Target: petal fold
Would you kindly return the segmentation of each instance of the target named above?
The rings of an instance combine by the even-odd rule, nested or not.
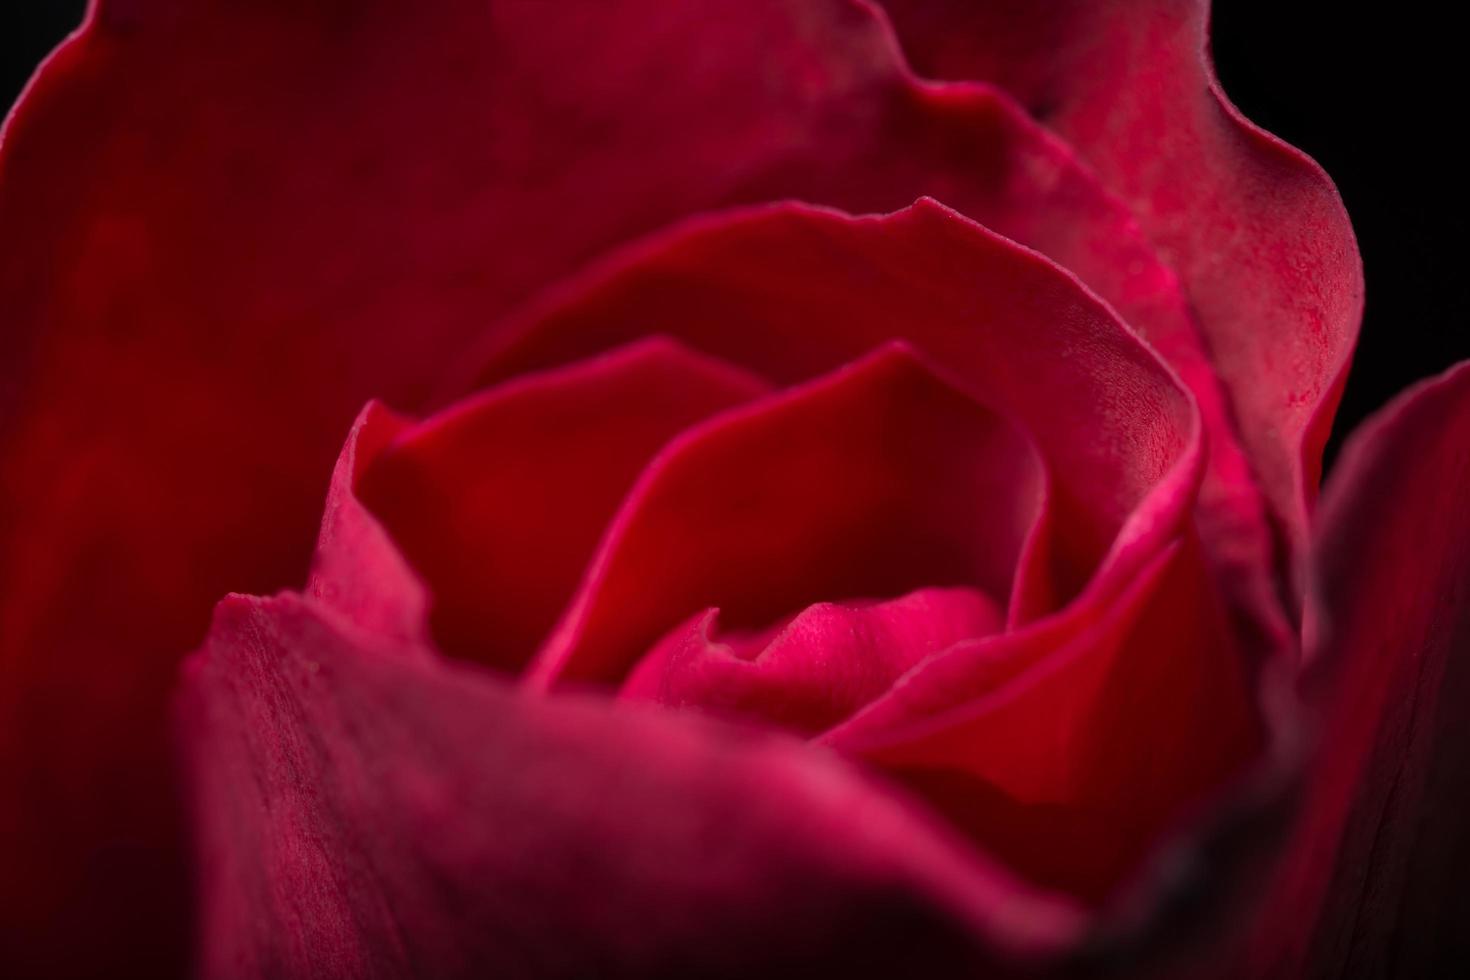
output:
[[[389,531],[363,502],[357,489],[363,474],[384,449],[412,428],[412,423],[375,402],[363,409],[349,434],[331,478],[307,592],[317,600],[338,610],[363,628],[414,644],[427,641],[426,626],[430,598],[429,587],[409,565]]]
[[[1470,363],[1464,363],[1400,396],[1350,437],[1328,483],[1318,517],[1312,567],[1306,692],[1321,714],[1318,744],[1282,870],[1260,918],[1253,968],[1312,976],[1436,976],[1457,970],[1469,951],[1464,926],[1470,907],[1470,839],[1464,819],[1470,808],[1470,521],[1464,490],[1470,483]]]
[[[1299,559],[1306,546],[1307,514],[1316,497],[1323,449],[1357,336],[1363,301],[1362,267],[1351,226],[1331,180],[1309,158],[1253,125],[1228,103],[1207,56],[1208,0],[1127,0],[1111,3],[1071,0],[1040,5],[958,0],[882,0],[910,62],[926,77],[992,82],[1010,93],[1076,150],[1109,189],[1127,203],[1145,233],[1180,277],[1204,335],[1211,360],[1226,386],[1256,474]]]
[[[877,765],[915,789],[983,843],[988,852],[1037,883],[1098,903],[1160,871],[1145,860],[1162,856],[1161,847],[1224,795],[1257,759],[1265,736],[1253,679],[1244,668],[1194,541],[1186,535],[1155,555],[1118,595],[1084,595],[1067,614],[1024,631],[956,645],[916,665],[887,693],[819,740]]]
[[[758,631],[720,631],[717,610],[710,610],[671,632],[633,669],[619,696],[656,702],[675,709],[696,708],[710,712],[755,718],[806,734],[815,734],[837,723],[884,693],[900,675],[928,656],[960,642],[998,632],[1004,625],[1004,608],[975,589],[929,587],[889,601],[866,603],[817,603],[775,627]]]
[[[1196,404],[1156,355],[1104,304],[1062,269],[932,201],[923,200],[892,215],[855,218],[815,207],[782,205],[692,222],[629,247],[552,296],[521,311],[515,326],[488,348],[476,377],[483,384],[628,342],[653,327],[724,360],[788,385],[823,374],[893,339],[909,344],[952,383],[1019,425],[1035,441],[1053,482],[1052,518],[1047,537],[1054,594],[1033,604],[1039,613],[1076,594],[1109,551],[1128,553],[1122,539],[1136,532],[1155,542],[1190,515],[1202,454]]]
[[[611,522],[566,613],[528,668],[527,682],[537,688],[578,681],[617,685],[665,633],[701,609],[716,605],[732,628],[763,628],[817,601],[890,598],[923,586],[974,586],[1004,609],[1021,555],[1045,501],[1045,474],[1027,438],[1015,426],[941,381],[903,346],[893,345],[823,378],[694,427],[668,446],[646,469]]]
[[[287,594],[274,599],[233,598],[220,605],[208,644],[188,665],[179,715],[198,827],[202,917],[201,976],[703,976],[743,976],[813,970],[946,972],[958,967],[1004,977],[1076,940],[1079,919],[1068,905],[1035,893],[980,861],[909,804],[823,751],[777,736],[574,698],[526,699],[470,668],[403,655],[311,602]]]
[[[432,411],[445,366],[518,304],[622,242],[709,207],[804,196],[855,211],[889,211],[931,193],[1069,266],[1151,337],[1171,335],[1185,310],[1176,284],[1127,212],[1070,153],[997,93],[977,85],[935,90],[909,78],[872,11],[844,0],[757,0],[696,7],[645,0],[567,2],[548,18],[543,2],[279,3],[116,0],[95,5],[83,30],[54,53],[4,125],[0,167],[0,597],[0,795],[31,801],[6,838],[3,880],[24,915],[1,923],[8,941],[81,974],[175,974],[186,955],[169,937],[185,900],[163,717],[179,654],[195,645],[219,594],[299,585],[306,575],[322,486],[353,414],[374,397],[401,411]]]
[[[540,644],[571,597],[603,531],[644,466],[667,441],[702,419],[761,395],[768,387],[758,378],[666,340],[652,337],[585,362],[520,378],[457,405],[405,431],[373,458],[361,478],[358,493],[432,591],[432,632],[439,649],[516,673]],[[381,600],[392,604],[398,597],[389,592]]]

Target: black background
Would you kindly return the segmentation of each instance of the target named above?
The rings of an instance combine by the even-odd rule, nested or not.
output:
[[[1251,119],[1315,157],[1339,185],[1358,235],[1367,273],[1367,310],[1358,352],[1329,453],[1335,450],[1344,433],[1404,386],[1470,355],[1470,325],[1464,316],[1470,296],[1470,275],[1463,267],[1470,228],[1463,185],[1465,166],[1453,144],[1461,138],[1465,90],[1458,32],[1420,7],[1268,0],[1216,0],[1212,41],[1218,71],[1227,92]],[[34,0],[10,5],[0,20],[0,102],[9,106],[39,59],[80,20],[83,0]]]

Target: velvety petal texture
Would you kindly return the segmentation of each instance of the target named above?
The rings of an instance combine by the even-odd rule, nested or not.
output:
[[[1074,965],[1147,915],[1199,826],[1277,747],[1261,681],[1296,652],[1279,532],[1300,552],[1323,440],[1352,344],[1361,292],[1357,255],[1334,192],[1313,164],[1240,120],[1209,75],[1203,3],[1009,5],[867,0],[447,0],[438,3],[97,0],[4,123],[0,172],[0,799],[0,893],[0,973],[214,977],[397,976],[1009,975]],[[1372,703],[1324,770],[1306,819],[1347,830],[1333,885],[1310,860],[1280,895],[1347,895],[1382,784],[1366,747],[1398,729],[1377,682],[1411,683],[1368,653],[1398,622],[1371,620],[1345,654],[1315,646]],[[1352,536],[1415,471],[1378,472],[1371,434],[1329,504],[1319,562],[1348,562]],[[1366,963],[1387,947],[1330,903],[1311,949],[1263,938],[1260,956]],[[1463,386],[1458,374],[1423,393],[1380,429],[1430,439]],[[1337,638],[1358,595],[1397,587],[1382,574],[1323,583],[1309,612]],[[1367,881],[1428,910],[1447,879],[1368,856]],[[1436,547],[1426,592],[1463,597],[1456,532]],[[1417,800],[1450,793],[1460,759],[1414,755]],[[1425,452],[1424,482],[1461,464],[1450,429]],[[1379,522],[1414,542],[1448,505],[1437,496],[1423,514]],[[1422,607],[1404,590],[1404,622],[1446,651]]]
[[[926,86],[909,75],[881,18],[848,0],[730,2],[693,7],[643,0],[562,3],[550,18],[543,3],[279,3],[106,0],[44,66],[6,126],[0,168],[0,364],[0,522],[0,756],[4,793],[30,802],[6,817],[0,879],[15,883],[3,929],[26,961],[122,958],[154,972],[178,968],[183,953],[150,937],[178,920],[185,900],[163,714],[178,655],[196,642],[218,594],[300,583],[322,485],[341,434],[368,398],[419,411],[456,355],[509,308],[613,245],[699,209],[797,195],[857,211],[890,210],[930,193],[1070,267],[1152,336],[1188,332],[1178,286],[1127,212],[1070,153],[998,92],[981,86]],[[89,944],[76,944],[68,909],[99,919]]]
[[[1051,477],[1047,599],[1035,598],[1034,614],[1072,596],[1086,582],[1126,525],[1155,541],[1190,510],[1202,460],[1197,406],[1163,363],[1108,307],[1066,271],[927,198],[891,215],[856,218],[802,205],[785,205],[690,222],[621,251],[521,313],[512,327],[489,344],[473,384],[486,384],[618,345],[654,330],[786,385],[834,369],[896,338],[912,346],[962,391],[1017,423],[1034,441]]]
[[[205,917],[199,966],[202,977],[397,976],[624,977],[748,976],[755,972],[942,973],[965,968],[998,977],[1072,939],[1079,921],[1073,909],[1026,890],[958,845],[934,820],[823,751],[778,737],[575,698],[526,699],[470,670],[409,655],[302,598],[234,599],[220,605],[207,647],[188,666],[181,705],[182,731],[203,813],[200,860]]]
[[[1249,770],[1265,739],[1250,665],[1227,626],[1227,605],[1193,528],[1194,503],[1204,465],[1197,412],[1181,382],[1109,309],[1060,268],[927,200],[892,216],[859,218],[794,204],[697,221],[630,248],[523,313],[485,356],[482,393],[417,425],[367,409],[342,456],[318,547],[313,593],[329,623],[427,671],[451,675],[535,716],[587,686],[600,689],[607,718],[672,708],[666,738],[693,739],[711,717],[779,727],[849,760],[949,822],[943,838],[969,853],[955,880],[1025,917],[1035,905],[1067,909],[1071,931],[1046,950],[1048,963],[1077,954],[1083,932],[1118,927],[1108,900],[1155,887],[1167,863],[1162,847]],[[211,762],[218,745],[186,720],[197,821],[207,829],[207,854],[233,875],[256,874],[264,844],[319,836],[292,823],[259,842]],[[206,928],[228,933],[241,921],[278,923],[243,939],[246,958],[279,956],[279,936],[314,930],[320,914],[232,884],[208,887]],[[383,621],[361,589],[398,590],[404,564],[432,595],[419,632]],[[530,852],[501,854],[496,872],[454,886],[468,909],[495,901],[503,880],[552,882]],[[261,670],[276,684],[290,656],[315,662],[321,634],[285,632]],[[331,854],[375,852],[385,831],[357,817],[340,822]],[[390,904],[422,905],[412,886],[375,871],[363,878]],[[619,849],[590,812],[553,832]],[[636,862],[611,869],[608,890],[640,892],[650,872]],[[576,767],[531,760],[524,762],[552,784],[581,781]],[[986,925],[964,957],[1012,957]],[[601,942],[579,919],[547,911],[544,925]],[[494,668],[500,682],[439,663],[440,651]],[[376,963],[382,924],[369,924],[352,952]],[[504,947],[484,948],[473,962],[524,970]],[[228,669],[200,667],[206,698],[217,699]],[[325,570],[357,567],[351,587],[319,588]],[[229,664],[233,639],[207,646],[198,664]],[[361,752],[362,727],[349,726],[332,752]],[[275,732],[280,722],[249,718],[226,727]],[[375,556],[363,542],[400,544],[403,556]],[[423,848],[409,832],[393,832],[404,856]],[[591,475],[567,467],[594,457],[605,464]],[[388,786],[381,806],[404,805]]]
[[[1253,967],[1314,976],[1416,977],[1452,975],[1464,962],[1470,946],[1464,927],[1470,904],[1470,837],[1465,833],[1470,804],[1470,520],[1464,493],[1470,482],[1470,364],[1465,363],[1405,393],[1374,417],[1349,441],[1324,493],[1313,559],[1309,691],[1323,715],[1318,757],[1286,863],[1260,923]]]
[[[696,708],[705,712],[750,717],[812,735],[837,723],[885,692],[902,674],[927,657],[960,642],[999,631],[1004,625],[1004,610],[981,591],[966,587],[927,587],[892,600],[872,602],[817,602],[773,627],[761,630],[723,628],[718,608],[707,610],[662,638],[635,667],[619,692],[626,698],[652,701],[675,709]]]
[[[650,464],[607,530],[576,597],[526,672],[530,685],[620,680],[669,626],[708,606],[718,607],[726,624],[759,628],[824,598],[887,598],[927,585],[971,585],[1004,609],[1022,547],[1039,518],[1044,489],[1039,461],[1021,433],[924,369],[904,347],[892,347],[807,386],[686,433]]]
[[[761,394],[768,386],[749,374],[691,352],[668,340],[651,339],[578,365],[525,377],[458,405],[398,436],[362,475],[355,489],[433,591],[433,633],[441,649],[510,671],[521,669],[570,598],[605,526],[649,459],[665,442],[702,418]],[[689,541],[703,544],[698,528]]]
[[[1308,510],[1316,495],[1323,450],[1359,328],[1363,295],[1361,263],[1350,224],[1333,184],[1312,160],[1246,121],[1222,93],[1207,56],[1208,0],[1066,0],[1038,5],[995,0],[881,0],[916,71],[931,78],[978,79],[1004,88],[1075,149],[1108,188],[1125,200],[1145,233],[1180,277],[1207,343],[1212,365],[1227,385],[1242,439],[1275,513],[1299,553],[1305,546]]]
[[[412,423],[375,402],[366,406],[355,421],[332,474],[307,591],[312,596],[343,613],[363,627],[411,643],[425,640],[426,617],[432,600],[429,586],[403,556],[400,545],[360,499],[357,488],[368,466],[412,428]]]
[[[1205,580],[1196,550],[1186,540],[1153,559],[1123,594],[1076,615],[1099,618],[953,646],[920,664],[881,698],[822,737],[821,742],[874,762],[924,795],[993,854],[1031,880],[1098,904],[1138,877],[1147,856],[1244,771],[1260,750],[1259,708]]]

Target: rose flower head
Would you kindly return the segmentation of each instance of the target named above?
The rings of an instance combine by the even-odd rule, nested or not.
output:
[[[1213,79],[1204,2],[1012,3],[947,0],[447,0],[439,1],[102,0],[43,65],[6,123],[0,166],[0,700],[0,971],[7,976],[395,977],[990,976],[1358,976],[1393,954],[1404,976],[1444,953],[1374,910],[1465,908],[1450,854],[1468,736],[1453,713],[1470,606],[1470,516],[1454,491],[1470,476],[1470,374],[1459,368],[1404,395],[1353,438],[1319,504],[1322,454],[1356,339],[1364,289],[1357,247],[1335,188],[1314,162],[1245,121]]]

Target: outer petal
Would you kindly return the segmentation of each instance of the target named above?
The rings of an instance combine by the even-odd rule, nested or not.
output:
[[[917,71],[931,77],[985,80],[1003,86],[1079,151],[1110,189],[1121,195],[1181,278],[1200,320],[1214,364],[1228,386],[1242,436],[1265,492],[1298,550],[1305,546],[1308,509],[1315,498],[1323,448],[1357,334],[1363,295],[1361,265],[1350,225],[1333,184],[1311,160],[1247,122],[1222,94],[1206,56],[1207,0],[1067,0],[1042,5],[989,0],[882,0]]]
[[[1027,890],[978,861],[900,799],[822,752],[775,736],[730,730],[603,703],[519,697],[474,672],[385,650],[311,603],[285,595],[273,600],[233,598],[220,605],[208,646],[189,666],[180,716],[201,828],[204,977],[395,976],[470,977],[698,976],[943,974],[967,968],[985,976],[1009,976],[1008,962],[1056,950],[1077,935],[1073,911]]]
[[[872,16],[847,2],[731,2],[715,7],[646,1],[560,3],[554,18],[539,1],[396,3],[116,0],[98,5],[86,30],[55,53],[6,125],[0,169],[0,516],[5,539],[0,561],[0,792],[28,803],[8,814],[0,877],[18,898],[2,927],[33,956],[123,962],[162,972],[181,955],[158,935],[183,902],[161,719],[177,653],[192,645],[217,594],[299,581],[308,553],[320,486],[350,415],[371,396],[416,409],[448,356],[510,304],[615,242],[691,211],[726,202],[808,194],[857,210],[890,209],[932,192],[1066,262],[1141,322],[1179,322],[1178,292],[1123,210],[1057,144],[985,89],[928,90],[905,76]],[[91,942],[76,944],[74,913],[84,918]]]
[[[1261,918],[1254,968],[1325,977],[1440,976],[1461,968],[1470,949],[1464,925],[1470,913],[1470,712],[1470,514],[1464,494],[1470,483],[1470,363],[1465,363],[1407,393],[1366,423],[1347,445],[1324,494],[1313,557],[1309,690],[1324,706],[1317,760],[1284,868]]]

